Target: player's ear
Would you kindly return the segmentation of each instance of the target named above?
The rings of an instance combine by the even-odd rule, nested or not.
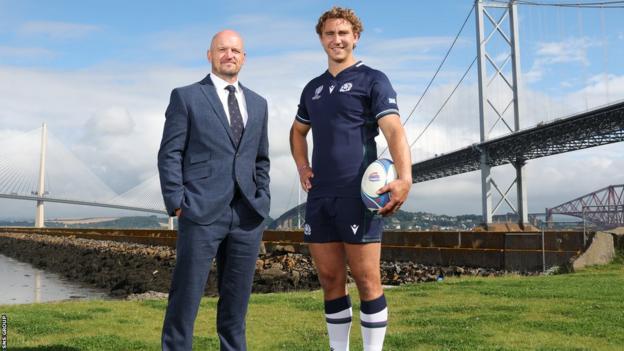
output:
[[[209,48],[207,51],[207,59],[210,63],[212,60],[212,56],[211,51]]]

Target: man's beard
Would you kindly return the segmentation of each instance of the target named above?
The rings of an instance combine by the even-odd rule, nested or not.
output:
[[[238,77],[237,76],[240,71],[240,67],[238,67],[228,68],[224,66],[218,66],[214,65],[213,70],[225,77],[232,78]]]

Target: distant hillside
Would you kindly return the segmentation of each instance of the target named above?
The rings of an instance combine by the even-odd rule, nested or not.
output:
[[[149,216],[142,216],[122,217],[114,219],[94,222],[78,223],[74,220],[65,222],[63,221],[46,221],[46,227],[86,228],[109,228],[132,229],[167,229],[168,218],[164,217],[158,217],[154,214]]]
[[[469,214],[456,216],[440,215],[424,212],[411,212],[400,210],[396,214],[386,219],[385,224],[385,229],[418,230],[469,230],[480,224],[482,216]],[[299,222],[303,223],[305,218],[305,204],[301,204],[285,213],[279,217],[269,225],[269,229],[279,229],[296,228]]]

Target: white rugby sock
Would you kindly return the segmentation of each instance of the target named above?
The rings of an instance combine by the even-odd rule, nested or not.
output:
[[[349,351],[349,336],[352,318],[352,312],[351,303],[349,295],[347,295],[336,299],[325,302],[325,314],[329,339],[330,347],[330,351]]]
[[[385,296],[382,294],[379,298],[369,301],[361,301],[361,308],[360,315],[363,344],[363,351],[381,351],[382,349],[387,326],[388,312]]]

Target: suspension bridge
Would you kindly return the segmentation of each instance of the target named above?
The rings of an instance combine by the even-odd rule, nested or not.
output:
[[[604,87],[597,93],[584,88],[571,105],[544,94],[537,94],[524,84],[545,73],[545,65],[558,62],[550,56],[557,47],[546,38],[540,39],[537,51],[542,55],[524,75],[521,71],[521,29],[534,37],[536,29],[547,25],[544,17],[554,14],[562,33],[567,33],[567,25],[562,23],[567,11],[576,11],[578,19],[577,28],[583,41],[583,17],[588,22],[597,21],[604,27],[605,10],[624,12],[624,2],[614,1],[572,4],[525,1],[490,1],[476,0],[468,12],[448,50],[414,106],[404,120],[414,161],[412,172],[415,183],[477,171],[481,172],[481,212],[486,225],[492,222],[493,214],[506,208],[517,214],[521,225],[528,224],[528,208],[525,166],[531,160],[624,141],[624,97],[609,89],[610,79],[606,64],[603,74],[583,78],[581,84]],[[0,142],[0,198],[37,202],[36,226],[43,226],[43,204],[48,202],[136,211],[165,215],[156,174],[122,195],[115,192],[44,127]],[[466,45],[465,30],[471,19],[475,22],[475,34],[471,34],[477,51],[466,62],[467,69],[454,81],[439,82],[446,66],[461,44]],[[614,206],[593,208],[602,204],[589,202],[573,208],[562,204],[548,213],[577,215],[581,211],[608,211],[623,207],[620,195]],[[492,167],[513,166],[515,176],[511,181],[492,175]],[[621,215],[600,219],[622,221]],[[609,46],[606,41],[598,46],[606,52]],[[478,128],[468,128],[468,121],[478,124]],[[525,40],[523,47],[533,44]],[[465,104],[469,97],[473,104]],[[467,105],[476,107],[473,111]]]

